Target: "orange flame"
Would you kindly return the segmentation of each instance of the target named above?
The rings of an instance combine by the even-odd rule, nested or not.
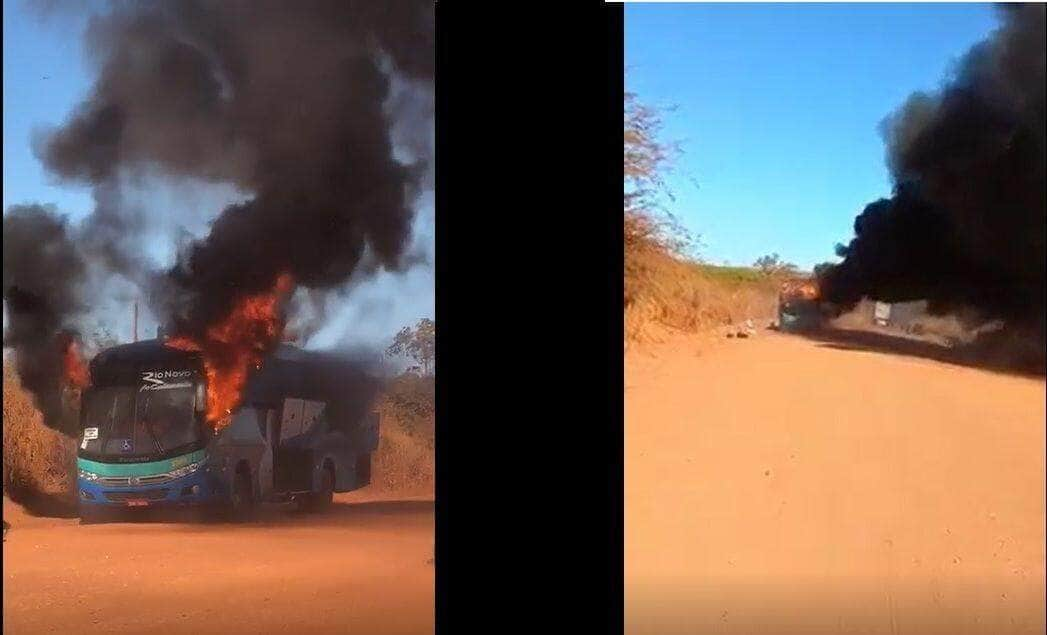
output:
[[[816,280],[808,279],[795,279],[785,281],[781,284],[780,291],[781,295],[785,298],[791,298],[809,300],[817,300],[820,295],[819,288]]]
[[[232,411],[239,405],[250,369],[259,367],[266,351],[282,337],[285,325],[281,309],[294,287],[293,278],[288,274],[281,274],[269,292],[241,298],[224,319],[208,327],[202,341],[186,336],[169,337],[164,344],[175,349],[201,352],[208,385],[206,418],[217,431],[228,425]]]
[[[65,381],[71,386],[81,390],[87,387],[89,383],[89,372],[86,362],[82,356],[75,338],[69,337],[64,345],[63,356],[63,368]]]

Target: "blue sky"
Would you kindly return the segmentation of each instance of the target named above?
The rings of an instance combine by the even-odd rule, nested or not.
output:
[[[60,209],[79,216],[92,208],[89,188],[64,186],[53,182],[33,155],[30,143],[32,130],[42,125],[57,125],[63,122],[74,104],[87,94],[90,83],[89,70],[82,56],[81,33],[85,25],[82,15],[57,14],[45,21],[40,15],[26,11],[22,0],[3,0],[3,84],[4,92],[3,115],[3,209],[15,203],[32,202],[55,203]]]
[[[702,241],[700,255],[709,262],[749,265],[759,256],[773,252],[805,268],[833,258],[833,245],[851,239],[853,219],[868,202],[891,193],[878,126],[912,91],[936,89],[961,54],[996,28],[994,8],[983,4],[804,4],[782,5],[740,4],[627,4],[625,10],[626,86],[648,103],[675,109],[665,115],[665,138],[682,142],[684,153],[669,181],[676,200],[667,205]]]
[[[46,16],[28,8],[24,0],[4,0],[3,9],[3,135],[3,209],[22,203],[54,204],[74,222],[93,210],[91,189],[82,185],[56,182],[33,155],[31,142],[34,130],[62,124],[80,101],[89,94],[94,72],[84,52],[82,35],[88,21],[83,11],[51,10]],[[424,317],[435,317],[434,269],[423,265],[402,274],[381,273],[333,302],[334,314],[327,327],[309,344],[315,346],[384,344],[403,326]],[[157,220],[158,230],[145,246],[160,266],[173,261],[175,248],[170,238],[177,225],[198,236],[206,234],[208,222],[228,203],[245,195],[230,187],[159,180],[125,194],[128,199],[146,207]],[[427,191],[418,205],[419,214],[415,229],[417,243],[430,255],[435,252],[433,194]],[[114,333],[122,338],[130,332],[130,311],[121,309],[115,319],[109,310],[102,318]],[[143,315],[143,331],[150,334],[155,327],[150,316]]]

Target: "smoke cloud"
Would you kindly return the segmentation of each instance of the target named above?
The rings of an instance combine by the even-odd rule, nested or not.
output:
[[[433,3],[415,0],[389,4],[340,0],[277,1],[273,0],[148,0],[133,3],[111,2],[106,13],[91,16],[85,37],[86,50],[97,75],[89,94],[61,126],[38,132],[33,149],[49,171],[64,182],[91,185],[97,203],[94,212],[73,229],[52,210],[29,206],[4,217],[4,290],[11,325],[4,344],[15,347],[20,369],[90,310],[83,284],[91,267],[99,269],[101,278],[128,280],[140,289],[154,315],[181,335],[198,339],[241,299],[271,290],[282,273],[312,297],[321,320],[323,304],[316,299],[350,281],[382,271],[403,271],[419,262],[411,241],[416,201],[431,175],[435,23]],[[157,178],[228,184],[245,197],[215,214],[206,236],[180,244],[175,264],[164,270],[143,254],[144,237],[169,220],[153,218],[123,196],[123,179]],[[34,254],[29,245],[54,244],[56,249]],[[7,258],[9,235],[16,253]]]
[[[87,281],[87,265],[74,245],[70,230],[64,219],[57,217],[53,209],[34,205],[10,207],[3,221],[3,284],[8,323],[3,342],[19,351],[15,363],[23,386],[33,394],[36,405],[50,425],[67,433],[71,430],[63,403],[64,353],[75,337],[74,319],[87,308],[80,293]]]
[[[849,245],[837,247],[843,262],[827,270],[820,282],[826,299],[849,308],[864,296],[886,301],[928,300],[932,312],[973,312],[980,322],[1001,319],[1010,327],[1044,336],[1045,316],[1045,130],[1045,4],[1012,4],[999,7],[1001,25],[987,40],[971,48],[937,94],[917,93],[883,123],[888,165],[895,184],[893,196],[869,204],[854,222],[855,237]]]

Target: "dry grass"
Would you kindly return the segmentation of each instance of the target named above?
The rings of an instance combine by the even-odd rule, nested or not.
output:
[[[30,395],[22,389],[17,374],[6,362],[3,369],[3,485],[4,493],[31,513],[45,515],[69,515],[75,504],[75,444],[74,440],[44,425],[40,414],[33,404]]]
[[[407,433],[394,421],[383,418],[383,427],[378,450],[373,457],[372,484],[375,489],[384,493],[394,493],[400,495],[432,495],[434,491],[434,479],[435,461],[433,449],[423,441]]]
[[[380,491],[408,495],[421,494],[430,495],[434,492],[435,464],[435,378],[406,374],[391,381],[377,405],[381,418],[381,434],[378,449],[374,456],[372,473],[374,487]]]
[[[679,258],[657,245],[640,243],[626,246],[625,263],[625,336],[627,342],[658,340],[665,329],[695,332],[752,319],[768,318],[774,315],[777,304],[777,279],[746,268],[709,266]]]

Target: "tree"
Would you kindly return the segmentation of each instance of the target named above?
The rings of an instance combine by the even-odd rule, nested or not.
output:
[[[763,256],[757,259],[754,263],[754,267],[767,275],[777,275],[797,272],[798,268],[795,264],[784,262],[776,252],[771,254]]]
[[[387,349],[387,353],[392,356],[404,356],[412,359],[419,364],[424,375],[431,375],[434,370],[435,356],[435,324],[433,320],[423,317],[413,328],[409,326],[403,327],[394,338],[393,342]]]
[[[661,112],[640,102],[634,93],[626,92],[624,98],[625,103],[624,138],[624,174],[626,185],[624,208],[626,213],[648,213],[658,205],[652,199],[659,190],[671,195],[665,188],[664,173],[670,165],[676,150],[675,146],[664,143],[659,139],[662,127]]]
[[[755,261],[753,266],[766,274],[774,272],[780,265],[780,259],[778,253],[771,253],[773,254],[762,256]]]
[[[678,144],[662,140],[662,111],[641,102],[634,93],[626,92],[624,96],[624,197],[625,247],[628,252],[651,245],[680,255],[693,248],[696,239],[682,225],[674,215],[663,207],[659,200],[660,193],[673,201],[673,196],[664,179],[680,151]]]

